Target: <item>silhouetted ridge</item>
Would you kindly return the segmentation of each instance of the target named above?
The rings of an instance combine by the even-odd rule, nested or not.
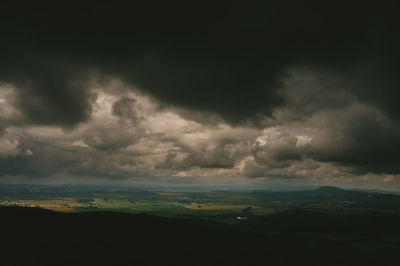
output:
[[[0,251],[0,265],[78,265],[172,265],[176,266],[207,265],[272,265],[276,266],[291,265],[325,265],[329,266],[338,265],[396,265],[400,243],[400,216],[376,214],[366,215],[332,215],[311,211],[289,211],[274,215],[261,216],[230,225],[199,219],[168,218],[146,215],[110,212],[60,213],[34,208],[0,207]]]

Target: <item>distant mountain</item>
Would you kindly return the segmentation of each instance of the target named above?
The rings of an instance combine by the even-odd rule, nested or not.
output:
[[[324,186],[320,187],[316,189],[317,191],[330,192],[335,192],[344,191],[344,190],[338,187],[332,186]]]

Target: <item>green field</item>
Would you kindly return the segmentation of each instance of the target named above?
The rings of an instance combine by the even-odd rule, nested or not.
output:
[[[107,211],[139,213],[170,217],[190,217],[220,220],[230,222],[235,221],[240,217],[245,219],[293,210],[319,211],[324,213],[353,214],[359,214],[379,211],[394,214],[400,214],[400,196],[386,193],[347,190],[331,187],[324,187],[314,190],[292,191],[212,191],[204,192],[186,191],[142,190],[128,187],[47,186],[4,186],[0,187],[0,205],[7,206],[18,206],[37,207],[62,212]]]

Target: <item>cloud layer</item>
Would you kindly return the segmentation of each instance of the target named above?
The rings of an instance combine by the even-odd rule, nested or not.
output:
[[[254,6],[233,2],[229,5],[187,4],[141,4],[133,7],[86,2],[79,6],[69,4],[62,7],[40,4],[21,6],[5,5],[0,25],[3,40],[0,44],[0,176],[46,177],[67,176],[118,179],[177,178],[213,179],[226,178],[269,178],[319,180],[337,180],[368,179],[395,182],[400,172],[398,161],[400,157],[400,113],[397,103],[399,97],[397,68],[399,40],[396,33],[397,17],[390,3],[378,6],[342,4],[280,2]]]

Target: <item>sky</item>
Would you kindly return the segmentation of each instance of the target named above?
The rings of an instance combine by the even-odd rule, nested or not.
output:
[[[145,184],[241,187],[262,188],[279,184],[290,186],[325,185],[400,190],[400,85],[398,69],[400,43],[396,26],[399,21],[395,2],[383,1],[358,4],[341,1],[266,1],[262,3],[235,1],[228,3],[206,2],[143,1],[129,5],[115,1],[101,4],[97,1],[44,3],[37,1],[27,4],[1,2],[0,34],[0,183],[71,184]]]

